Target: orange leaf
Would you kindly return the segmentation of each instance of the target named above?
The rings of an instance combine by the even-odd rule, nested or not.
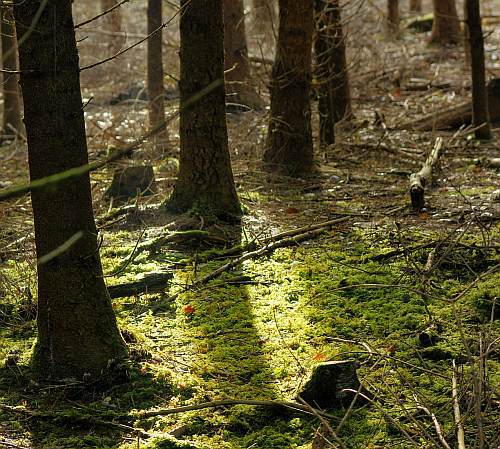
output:
[[[318,361],[324,361],[326,359],[326,355],[320,352],[318,352],[313,356],[313,360]]]
[[[183,307],[183,313],[187,315],[192,314],[194,314],[195,310],[195,307],[191,305],[187,305]]]
[[[429,217],[429,215],[427,211],[421,211],[419,214],[419,218],[422,220],[427,220]]]

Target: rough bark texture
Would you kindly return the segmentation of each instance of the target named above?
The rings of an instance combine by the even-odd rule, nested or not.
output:
[[[334,143],[334,123],[351,116],[350,92],[345,50],[345,40],[342,27],[340,6],[338,0],[315,0],[316,30],[314,47],[316,58],[316,79],[318,83],[318,109],[320,117],[320,144],[327,145]]]
[[[227,104],[232,105],[242,105],[244,109],[259,109],[263,107],[263,102],[251,84],[251,71],[248,56],[243,0],[224,0],[224,37],[225,71]]]
[[[171,197],[167,204],[168,208],[176,212],[184,212],[194,208],[200,212],[228,218],[242,215],[235,188],[230,161],[225,111],[225,94],[224,83],[185,110],[182,106],[203,89],[215,81],[224,81],[223,7],[222,0],[181,0],[181,7],[184,11],[180,19],[180,34],[181,38],[180,57],[180,171]]]
[[[121,9],[122,8],[118,7],[111,12],[104,16],[106,30],[112,33],[122,33],[122,20]],[[120,35],[115,36],[111,35],[109,38],[108,45],[111,51],[115,53],[119,51],[121,47],[124,42],[124,37]],[[117,4],[120,0],[101,0],[101,7],[102,11],[108,10]]]
[[[269,169],[276,170],[292,176],[300,175],[311,171],[313,164],[313,146],[311,129],[310,102],[309,96],[311,81],[311,49],[314,24],[313,17],[314,3],[309,0],[280,0],[280,21],[276,59],[273,66],[270,84],[271,105],[269,126],[267,140],[267,146],[263,160]]]
[[[457,44],[460,40],[460,26],[456,7],[455,0],[433,0],[434,19],[430,42],[431,43],[443,45],[444,44]]]
[[[162,0],[148,0],[147,9],[147,31],[148,35],[157,30],[147,41],[147,87],[149,103],[149,126],[151,130],[165,121],[164,98],[163,71],[162,44],[162,29],[160,28],[162,24]]]
[[[486,87],[485,66],[484,40],[481,23],[480,7],[479,0],[466,0],[464,9],[466,13],[465,22],[466,34],[469,39],[470,61],[471,65],[472,83],[472,124],[476,128],[475,135],[477,139],[491,139],[491,129],[488,102],[488,96]]]
[[[410,0],[409,4],[409,8],[410,12],[414,12],[418,13],[422,12],[422,0]]]
[[[38,266],[38,337],[33,356],[33,366],[39,377],[68,378],[96,377],[108,369],[111,360],[125,359],[127,350],[119,332],[103,278],[97,243],[97,233],[93,216],[89,175],[85,174],[50,189],[32,192],[37,258],[46,256],[79,234],[80,238],[64,251]],[[24,100],[29,157],[30,179],[34,180],[86,164],[88,160],[82,103],[80,91],[78,57],[71,11],[71,3],[67,0],[49,0],[33,30],[19,49],[21,75],[20,79]],[[18,39],[27,32],[40,5],[40,0],[25,0],[14,4]]]
[[[21,105],[18,82],[19,78],[17,74],[13,74],[3,73],[3,93],[4,105],[2,129],[2,134],[11,135],[24,134],[24,129],[21,117]],[[6,6],[2,6],[1,28],[2,68],[6,70],[18,70],[17,46],[17,42],[14,21],[11,8]]]
[[[387,31],[387,36],[394,37],[399,31],[400,14],[399,13],[399,0],[387,0],[387,25],[386,23]]]

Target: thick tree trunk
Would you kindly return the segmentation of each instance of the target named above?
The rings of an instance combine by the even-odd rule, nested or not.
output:
[[[201,213],[230,219],[242,215],[235,188],[230,161],[225,110],[224,68],[223,17],[223,0],[181,0],[181,7],[184,11],[180,19],[180,34],[181,38],[180,57],[180,168],[178,178],[171,197],[166,207],[176,212],[183,212],[194,209]],[[186,103],[193,98],[203,89],[217,81],[222,85],[187,108]]]
[[[243,0],[224,0],[224,36],[226,95],[228,104],[241,105],[246,109],[259,109],[263,106],[263,102],[255,90],[251,85],[251,71],[248,56]]]
[[[476,138],[481,139],[491,139],[491,129],[488,102],[488,95],[486,87],[485,66],[484,39],[482,30],[479,0],[465,0],[465,22],[466,34],[469,39],[470,61],[471,65],[472,83],[472,124],[476,128],[475,133]]]
[[[33,365],[37,375],[54,378],[95,378],[107,370],[113,360],[118,361],[126,357],[127,351],[119,331],[104,280],[98,250],[96,228],[93,215],[89,175],[85,174],[50,189],[36,191],[31,194],[35,228],[36,253],[39,260],[38,271],[38,337],[33,356]],[[19,50],[19,56],[29,155],[30,179],[34,180],[88,163],[83,110],[80,90],[78,56],[69,0],[49,0],[38,21],[34,19],[40,6],[40,0],[25,0],[13,3],[18,37],[25,39]],[[27,32],[36,23],[31,33]]]
[[[124,42],[124,38],[125,37],[121,36],[122,30],[122,21],[121,8],[119,7],[104,16],[106,30],[112,33],[117,33],[116,37],[112,35],[109,38],[108,45],[109,49],[114,53],[118,52],[121,48]],[[101,0],[101,7],[102,11],[107,11],[118,3],[119,3],[119,0]]]
[[[387,21],[386,26],[387,30],[387,34],[389,37],[393,37],[397,35],[399,31],[400,14],[399,13],[399,0],[387,0]]]
[[[21,117],[21,105],[18,82],[20,77],[16,74],[3,73],[3,94],[4,106],[2,130],[2,134],[10,136],[15,136],[19,134],[24,134],[24,129]],[[1,27],[2,65],[3,70],[18,70],[17,46],[17,42],[14,21],[11,8],[6,6],[2,7]]]
[[[410,12],[422,13],[422,0],[410,0],[409,4],[409,8]]]
[[[149,102],[149,126],[151,130],[165,121],[164,98],[163,69],[162,46],[162,0],[148,0],[147,9],[147,31],[148,35],[155,32],[147,41],[147,87]]]
[[[434,17],[430,43],[443,45],[446,44],[457,44],[460,40],[460,26],[456,7],[455,0],[433,0],[433,5]]]
[[[280,0],[280,22],[276,57],[273,66],[270,84],[271,104],[270,117],[267,141],[267,146],[263,159],[269,169],[276,170],[294,176],[310,172],[313,166],[313,148],[310,111],[311,61],[311,49],[314,24],[313,16],[314,4],[311,0]]]
[[[321,144],[328,145],[334,143],[334,127],[335,123],[351,116],[351,107],[349,81],[346,59],[345,42],[342,26],[340,6],[338,0],[315,0],[316,20],[315,52],[316,56],[316,78],[319,84],[318,91],[319,100],[318,107],[320,118],[320,138]]]

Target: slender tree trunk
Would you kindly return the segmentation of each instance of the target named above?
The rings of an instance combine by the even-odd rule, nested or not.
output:
[[[112,33],[117,33],[118,35],[114,36],[112,35],[109,37],[108,44],[110,50],[114,53],[118,52],[123,44],[125,38],[119,34],[122,32],[122,22],[121,7],[119,7],[104,16],[106,30]],[[101,0],[101,7],[102,11],[107,11],[118,3],[119,3],[119,0]]]
[[[455,0],[433,0],[433,6],[434,16],[432,32],[431,34],[430,43],[443,45],[448,44],[457,44],[460,40],[460,26],[456,7]]]
[[[97,233],[93,215],[89,175],[85,174],[50,189],[36,191],[31,195],[34,218],[36,251],[38,259],[38,337],[33,356],[33,368],[39,376],[55,378],[96,378],[108,370],[113,360],[119,361],[127,356],[127,350],[119,331],[103,278],[97,242]],[[40,0],[26,0],[13,3],[18,37],[26,39],[19,48],[20,80],[24,97],[25,121],[27,134],[30,177],[31,181],[88,163],[83,111],[79,80],[78,56],[71,12],[71,3],[67,0],[49,0],[37,21],[35,18],[40,7]]]
[[[422,13],[422,0],[410,0],[409,4],[409,8],[410,12]]]
[[[224,36],[226,93],[228,103],[237,105],[239,104],[251,109],[260,109],[263,105],[262,101],[251,84],[251,71],[248,56],[243,0],[224,0]]]
[[[386,25],[387,29],[387,34],[389,37],[393,37],[399,33],[399,24],[400,20],[399,7],[399,0],[387,0],[387,21]]]
[[[279,171],[292,176],[296,176],[310,172],[313,166],[313,149],[310,110],[311,62],[311,51],[314,22],[313,18],[314,4],[311,0],[280,0],[280,22],[276,57],[273,66],[270,84],[271,104],[270,117],[267,140],[267,146],[263,159],[269,169]]]
[[[318,110],[320,117],[320,141],[322,145],[328,145],[334,143],[334,124],[351,116],[351,107],[349,81],[346,59],[345,42],[342,26],[340,5],[338,0],[315,0],[316,20],[315,52],[316,56],[316,78],[319,84],[318,89]]]
[[[19,79],[18,74],[3,73],[3,91],[4,107],[2,133],[6,135],[11,135],[24,134],[24,129],[21,116],[21,103],[18,83]],[[14,21],[11,8],[3,5],[2,10],[1,26],[2,68],[5,70],[18,70],[17,46],[17,42]]]
[[[147,11],[147,31],[148,35],[155,32],[147,41],[147,87],[149,102],[149,126],[151,130],[165,121],[164,98],[163,69],[162,44],[162,0],[148,0]]]
[[[252,15],[253,29],[258,34],[261,47],[264,52],[271,49],[274,45],[275,41],[275,35],[277,30],[278,24],[277,16],[275,6],[276,0],[252,0]]]
[[[223,0],[181,0],[181,7],[184,11],[180,19],[180,35],[181,39],[180,56],[180,168],[178,178],[171,197],[167,204],[167,208],[176,212],[183,212],[194,209],[201,213],[218,216],[220,218],[233,219],[242,215],[235,188],[230,161],[225,111],[224,67],[223,18]],[[184,106],[203,89],[218,80],[222,85],[187,108]]]
[[[474,127],[480,127],[474,132],[477,139],[491,139],[491,129],[488,104],[488,96],[486,87],[485,66],[484,39],[482,30],[479,0],[465,0],[465,22],[469,39],[470,56],[472,80],[472,121]]]

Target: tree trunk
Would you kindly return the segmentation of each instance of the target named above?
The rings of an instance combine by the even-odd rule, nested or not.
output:
[[[434,18],[431,36],[430,43],[443,45],[448,44],[457,44],[460,40],[460,26],[456,8],[455,0],[433,0],[433,4]]]
[[[243,0],[224,0],[224,36],[226,95],[228,104],[242,105],[246,109],[262,109],[263,102],[251,85],[251,71],[248,56]]]
[[[485,66],[484,40],[481,23],[480,7],[479,0],[465,0],[465,22],[466,34],[469,39],[470,61],[471,65],[472,83],[472,124],[475,129],[475,136],[479,139],[491,139],[491,129],[488,102],[488,96],[486,87]]]
[[[118,361],[126,357],[127,351],[119,331],[104,280],[98,250],[96,228],[93,215],[89,174],[84,174],[49,189],[34,191],[31,196],[34,217],[36,252],[38,259],[38,337],[33,356],[34,371],[40,376],[47,378],[95,378],[107,371],[112,360]],[[71,2],[64,0],[49,0],[37,22],[35,18],[40,6],[40,0],[25,0],[14,4],[18,40],[24,38],[23,46],[19,46],[20,78],[24,101],[30,174],[31,181],[88,163],[83,111],[79,80],[78,56],[71,12]]]
[[[422,11],[422,0],[410,0],[409,4],[409,8],[410,12],[421,13]]]
[[[18,84],[19,78],[17,74],[3,73],[3,90],[4,108],[2,130],[2,134],[15,136],[19,134],[24,134],[24,132],[21,115],[21,104]],[[18,70],[17,43],[14,21],[11,7],[3,6],[2,10],[1,26],[2,68],[5,70]]]
[[[282,172],[292,176],[296,176],[310,172],[313,166],[313,147],[310,115],[311,49],[314,24],[313,18],[314,4],[311,0],[280,0],[280,21],[276,57],[273,66],[270,84],[271,105],[269,126],[267,140],[267,146],[263,159],[268,168]]]
[[[165,121],[164,98],[163,71],[162,44],[162,0],[148,0],[147,9],[147,31],[148,35],[155,32],[147,41],[147,87],[149,103],[149,108],[148,112],[150,129],[154,128]]]
[[[316,78],[319,84],[318,91],[319,100],[318,107],[320,118],[320,144],[327,145],[334,143],[334,127],[335,123],[351,116],[351,109],[350,92],[345,49],[345,38],[343,33],[340,6],[338,0],[315,0],[316,14],[316,36],[315,41],[316,67]]]
[[[252,7],[253,27],[255,32],[259,37],[259,45],[264,53],[265,54],[274,47],[276,30],[278,26],[275,5],[276,0],[252,0]]]
[[[124,37],[121,35],[122,31],[122,22],[121,7],[119,7],[104,16],[106,30],[112,33],[116,33],[117,35],[109,37],[108,46],[110,50],[114,53],[120,51],[121,47],[124,42]],[[102,12],[109,10],[119,2],[119,0],[101,0],[101,6]]]
[[[387,34],[389,37],[393,37],[398,34],[399,30],[400,15],[399,14],[399,0],[387,0],[387,25],[386,23],[387,30]]]
[[[223,0],[181,0],[182,13],[180,20],[180,35],[181,39],[180,54],[180,166],[178,178],[171,197],[167,204],[167,208],[176,212],[184,212],[194,209],[201,213],[231,219],[242,215],[235,188],[230,161],[225,111],[224,67],[223,18]],[[216,88],[186,109],[185,104],[203,89],[217,81],[221,82],[221,87]]]

